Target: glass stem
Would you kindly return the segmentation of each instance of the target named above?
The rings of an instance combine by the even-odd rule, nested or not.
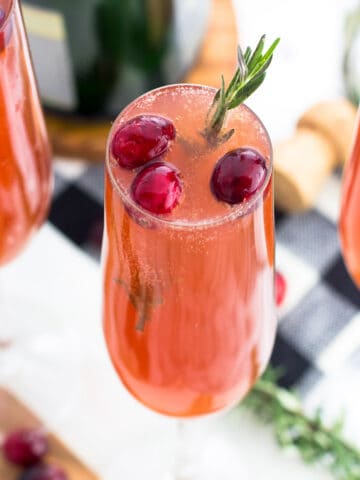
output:
[[[176,452],[174,473],[173,478],[175,480],[197,480],[199,471],[200,455],[199,446],[201,445],[198,422],[195,420],[179,420],[177,426]]]
[[[0,352],[10,347],[12,342],[12,337],[11,333],[12,329],[12,321],[13,319],[9,307],[5,301],[4,295],[0,295]],[[1,282],[2,278],[0,275],[0,288],[1,286]]]

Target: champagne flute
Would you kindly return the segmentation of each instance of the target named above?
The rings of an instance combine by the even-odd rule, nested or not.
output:
[[[48,212],[52,186],[51,152],[33,70],[19,0],[0,0],[0,266],[6,272],[6,265],[17,257],[27,244],[35,231],[40,227]],[[27,327],[24,315],[16,315],[16,305],[11,306],[6,310],[7,299],[2,299],[0,306],[2,313],[0,317],[0,341],[3,347],[11,343],[18,332],[24,332]],[[21,327],[24,322],[24,331]]]
[[[357,124],[350,158],[345,166],[342,189],[339,229],[341,245],[342,251],[347,269],[358,288],[360,288],[360,111],[359,111]]]
[[[115,120],[109,135],[106,154],[105,197],[105,224],[103,250],[103,326],[108,352],[118,375],[131,394],[151,410],[181,420],[179,431],[179,449],[173,477],[177,479],[213,478],[209,467],[196,465],[197,451],[190,455],[187,447],[194,432],[192,419],[229,409],[243,398],[265,369],[272,349],[276,328],[274,300],[274,228],[271,142],[264,125],[254,112],[241,102],[261,83],[278,39],[263,56],[264,36],[254,51],[238,52],[239,66],[228,88],[223,85],[219,91],[207,86],[186,84],[165,86],[147,93],[131,102]]]

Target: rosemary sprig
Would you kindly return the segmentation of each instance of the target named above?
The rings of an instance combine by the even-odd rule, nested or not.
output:
[[[221,143],[227,140],[233,133],[233,129],[220,135],[226,115],[227,111],[236,107],[245,101],[263,82],[268,68],[272,60],[273,53],[280,40],[279,37],[275,40],[267,51],[263,53],[265,42],[265,34],[260,39],[254,51],[247,47],[244,54],[240,46],[238,46],[238,66],[234,75],[227,88],[225,88],[225,82],[222,75],[221,88],[217,91],[210,109],[204,134],[210,143]]]
[[[277,374],[270,368],[257,383],[246,398],[244,404],[254,412],[259,418],[268,423],[273,423],[277,440],[281,447],[296,449],[306,463],[320,462],[329,468],[336,480],[360,480],[360,450],[343,439],[342,434],[343,419],[339,419],[333,426],[325,426],[319,409],[313,417],[307,416],[304,412],[300,401],[295,394],[277,385]]]

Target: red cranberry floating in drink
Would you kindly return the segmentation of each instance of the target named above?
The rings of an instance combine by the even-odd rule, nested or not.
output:
[[[211,178],[211,187],[213,194],[220,200],[232,204],[240,203],[251,198],[260,189],[264,182],[267,174],[266,162],[263,156],[256,150],[251,148],[238,148],[227,153],[217,162]]]
[[[275,274],[275,294],[276,306],[280,306],[283,302],[285,298],[287,287],[285,278],[280,272],[276,271]]]
[[[5,21],[6,15],[5,16],[5,12],[0,6],[0,52],[5,46],[5,36],[6,32],[1,30]]]
[[[12,24],[10,20],[4,27],[4,25],[6,18],[6,14],[3,8],[0,7],[0,52],[6,47],[10,39],[12,32]]]
[[[3,445],[3,453],[7,461],[20,466],[27,467],[38,463],[46,453],[48,449],[48,439],[46,434],[41,430],[21,429],[8,434],[5,438]]]
[[[5,12],[0,6],[0,28],[1,28],[5,20],[6,14],[5,16]]]
[[[122,167],[132,169],[143,165],[149,161],[156,159],[162,155],[168,150],[170,143],[175,137],[176,133],[175,128],[172,122],[166,118],[160,116],[150,115],[141,115],[133,118],[119,128],[112,141],[111,148],[112,154]]]
[[[162,214],[169,213],[175,208],[179,201],[182,190],[181,182],[177,170],[171,165],[166,162],[156,161],[144,167],[136,176],[131,186],[131,195],[138,205],[151,212],[157,214]]]
[[[57,466],[40,464],[29,469],[24,472],[20,476],[18,480],[68,480],[68,477],[64,471]]]

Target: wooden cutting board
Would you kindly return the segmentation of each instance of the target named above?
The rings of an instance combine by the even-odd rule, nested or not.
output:
[[[0,388],[0,436],[16,429],[29,428],[37,428],[42,426],[41,421],[24,405],[13,395],[7,391]],[[49,452],[44,460],[48,463],[56,465],[62,468],[67,474],[70,480],[99,480],[99,477],[92,472],[54,435],[49,433]],[[17,480],[20,470],[7,463],[0,452],[0,480]]]
[[[231,0],[212,0],[211,9],[207,33],[195,64],[183,80],[187,83],[198,83],[218,87],[221,80],[222,73],[226,81],[230,80],[236,67],[236,51],[238,39],[235,18]],[[74,158],[81,158],[91,161],[103,162],[104,158],[106,139],[111,126],[111,122],[81,121],[67,117],[56,116],[48,114],[46,117],[47,125],[55,155],[65,156],[69,159]]]

